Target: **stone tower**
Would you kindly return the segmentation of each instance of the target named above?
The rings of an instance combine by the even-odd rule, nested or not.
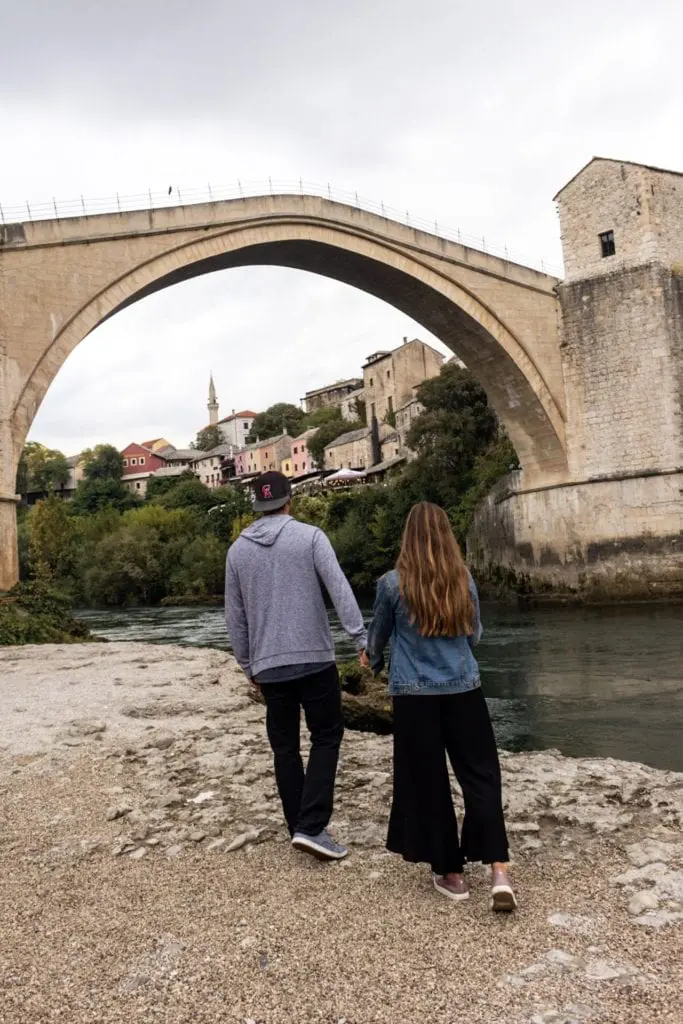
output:
[[[566,276],[558,290],[561,307],[561,341],[567,405],[567,451],[570,474],[574,480],[613,478],[618,475],[653,477],[683,468],[682,378],[683,332],[683,174],[615,160],[595,158],[557,194]],[[664,498],[653,493],[646,503],[656,505]]]
[[[209,392],[207,405],[209,412],[209,425],[215,425],[218,423],[218,418],[219,408],[213,376],[210,374]]]
[[[479,569],[498,564],[541,583],[568,587],[594,598],[683,596],[683,174],[623,161],[594,158],[557,193],[566,278],[556,286],[559,305],[559,342],[564,382],[567,479],[530,487],[519,474],[510,474],[479,508],[468,541],[468,561]]]

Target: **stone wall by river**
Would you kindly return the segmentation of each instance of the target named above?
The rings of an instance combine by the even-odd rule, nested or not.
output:
[[[94,1020],[282,1022],[453,1022],[465,1004],[471,1023],[534,1024],[680,1022],[683,901],[683,775],[611,759],[568,759],[552,751],[501,755],[506,809],[520,910],[504,922],[489,913],[483,869],[473,868],[470,903],[455,907],[432,892],[427,871],[387,854],[383,845],[391,791],[391,738],[347,731],[342,751],[333,832],[353,847],[349,860],[328,868],[292,851],[281,819],[262,711],[228,653],[159,645],[109,644],[0,649],[0,784],[2,800],[0,907],[4,923],[0,952],[3,1021]]]

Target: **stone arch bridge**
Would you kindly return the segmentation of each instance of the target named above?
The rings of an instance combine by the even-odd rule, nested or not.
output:
[[[486,389],[517,450],[528,481],[559,481],[566,476],[564,392],[558,338],[556,278],[353,207],[316,196],[275,195],[167,208],[11,224],[0,227],[0,514],[3,525],[0,588],[16,577],[13,528],[16,468],[29,428],[50,385],[71,351],[102,321],[145,296],[183,280],[225,268],[257,264],[285,266],[315,272],[359,288],[397,307],[437,336],[463,360]]]
[[[491,562],[555,585],[638,596],[683,592],[683,238],[683,175],[596,157],[557,194],[567,277],[565,281],[349,205],[309,195],[273,195],[145,210],[0,225],[0,591],[17,580],[15,478],[21,450],[38,407],[70,352],[101,322],[150,293],[197,275],[244,265],[279,265],[319,273],[364,290],[414,318],[459,355],[486,390],[517,451],[523,470],[505,480],[479,509],[468,545],[468,556],[478,569]]]

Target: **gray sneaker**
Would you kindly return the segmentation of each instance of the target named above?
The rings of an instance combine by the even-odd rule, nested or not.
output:
[[[312,836],[297,831],[292,838],[292,846],[297,849],[310,854],[320,860],[326,861],[341,860],[348,855],[349,851],[346,847],[334,841],[326,830],[322,830],[318,835]]]

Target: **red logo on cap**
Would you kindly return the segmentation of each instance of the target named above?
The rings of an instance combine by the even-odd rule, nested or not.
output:
[[[272,499],[271,486],[270,484],[266,484],[262,486],[262,499]]]

